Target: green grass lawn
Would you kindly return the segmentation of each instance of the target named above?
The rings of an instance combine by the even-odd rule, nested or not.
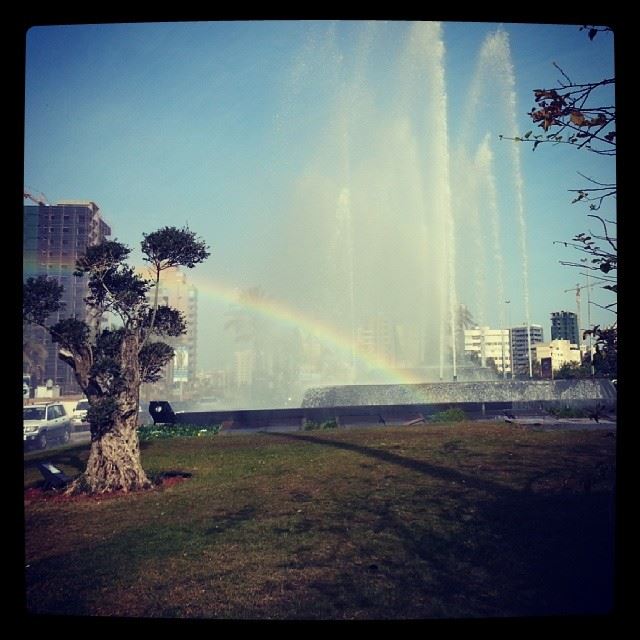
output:
[[[151,475],[170,470],[190,471],[192,478],[139,494],[87,499],[44,498],[32,489],[42,480],[34,462],[46,457],[72,476],[82,471],[88,450],[86,446],[25,455],[26,600],[28,612],[91,616],[219,618],[234,619],[409,619],[560,615],[610,612],[612,605],[615,463],[615,439],[602,431],[542,432],[493,423],[466,424],[182,438],[142,443],[143,464]]]

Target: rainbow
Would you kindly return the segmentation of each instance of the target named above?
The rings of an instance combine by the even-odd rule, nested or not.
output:
[[[234,304],[259,314],[264,317],[275,321],[283,325],[293,327],[315,337],[319,340],[330,345],[350,358],[354,355],[358,362],[366,368],[382,372],[388,380],[398,384],[414,384],[422,382],[409,373],[398,369],[387,359],[376,354],[371,354],[354,344],[351,336],[280,301],[267,298],[239,300],[239,289],[218,281],[208,279],[204,281],[192,282],[200,295],[222,302]]]
[[[277,322],[282,325],[296,328],[330,346],[347,356],[350,361],[352,357],[365,369],[370,369],[383,373],[387,381],[398,384],[416,384],[423,381],[405,371],[399,370],[387,359],[377,354],[373,354],[354,344],[352,336],[281,301],[268,298],[261,298],[240,300],[238,287],[208,278],[204,280],[194,278],[192,284],[196,287],[198,294],[218,302],[236,305],[259,314],[263,317]],[[75,259],[68,259],[63,262],[56,261],[56,266],[63,263],[67,268],[75,266]],[[24,271],[28,272],[30,267],[36,271],[36,261],[25,261]],[[139,268],[140,273],[144,276],[144,268]]]

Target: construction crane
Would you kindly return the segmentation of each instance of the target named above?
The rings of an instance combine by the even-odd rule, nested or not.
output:
[[[586,289],[588,294],[591,287],[596,285],[589,283],[589,279],[587,274],[587,284],[585,285],[576,284],[575,288],[564,290],[564,292],[576,292],[576,305],[578,329],[580,335],[581,304],[581,290]],[[588,308],[587,312],[588,316],[588,326],[591,327],[590,314],[590,296],[588,302]],[[579,334],[579,340],[581,343],[581,338]]]
[[[37,204],[41,206],[49,206],[49,202],[45,195],[41,192],[34,191],[27,187],[25,187],[23,191],[23,195],[25,199],[28,199]]]

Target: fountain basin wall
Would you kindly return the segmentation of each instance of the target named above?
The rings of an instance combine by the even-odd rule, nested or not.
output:
[[[383,424],[409,424],[428,421],[433,415],[451,408],[461,408],[469,420],[502,418],[509,413],[517,413],[518,418],[541,415],[553,407],[583,408],[593,411],[598,407],[610,412],[616,412],[616,388],[609,380],[591,380],[573,381],[552,381],[463,382],[408,385],[360,385],[325,387],[308,390],[301,408],[187,412],[174,412],[167,401],[152,401],[149,409],[155,423],[178,423],[196,425],[221,425],[224,430],[266,430],[283,431],[304,429],[306,424],[333,421],[340,426]]]
[[[302,407],[326,407],[387,405],[509,402],[515,408],[521,403],[541,402],[546,406],[579,406],[596,401],[608,407],[616,406],[616,388],[610,380],[604,379],[588,380],[547,380],[525,381],[519,380],[463,382],[444,382],[400,385],[396,384],[330,386],[326,387],[308,389],[303,396]]]

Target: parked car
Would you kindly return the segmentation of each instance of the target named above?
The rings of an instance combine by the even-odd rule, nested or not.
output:
[[[62,403],[58,402],[36,404],[23,407],[23,437],[25,446],[36,446],[40,449],[46,449],[49,444],[54,441],[65,443],[70,440],[71,432],[71,420]]]
[[[72,413],[71,418],[71,424],[74,431],[81,431],[89,429],[89,424],[86,420],[87,412],[89,408],[89,403],[87,399],[83,399],[78,401],[75,408]]]

